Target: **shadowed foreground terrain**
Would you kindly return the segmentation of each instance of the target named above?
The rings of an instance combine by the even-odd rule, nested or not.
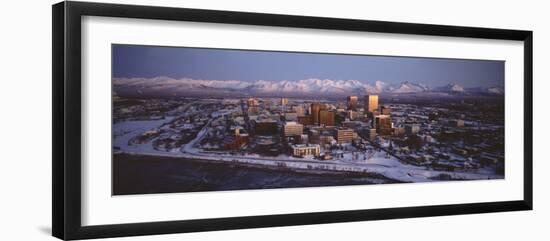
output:
[[[113,195],[142,194],[184,192],[217,191],[252,189],[306,187],[333,186],[385,183],[395,183],[395,181],[373,174],[333,173],[315,173],[311,171],[293,171],[286,169],[259,167],[241,164],[208,162],[178,158],[145,156],[121,154],[114,154],[113,159]]]

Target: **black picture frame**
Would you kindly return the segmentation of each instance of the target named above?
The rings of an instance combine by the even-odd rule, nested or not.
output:
[[[532,31],[498,29],[360,20],[238,12],[176,8],[80,2],[61,2],[52,6],[53,39],[52,43],[53,83],[52,168],[53,181],[52,210],[52,235],[61,239],[80,239],[191,232],[313,224],[390,219],[511,211],[533,210],[532,172],[533,168],[532,153],[532,73],[533,35]],[[523,199],[497,202],[472,203],[396,208],[392,208],[272,215],[155,222],[141,222],[137,219],[135,223],[91,226],[82,226],[81,221],[81,63],[81,20],[82,16],[94,16],[220,23],[336,30],[363,31],[370,32],[459,37],[524,41],[524,162]]]

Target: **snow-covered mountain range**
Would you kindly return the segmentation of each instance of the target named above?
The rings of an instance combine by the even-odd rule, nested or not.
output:
[[[433,90],[435,91],[453,93],[461,93],[465,92],[465,88],[457,84],[451,83],[453,84],[450,84],[436,88]]]
[[[239,94],[262,95],[270,96],[283,94],[288,95],[315,95],[388,94],[394,95],[403,94],[428,93],[463,94],[476,94],[503,95],[504,91],[502,87],[481,88],[465,88],[457,84],[450,84],[442,86],[430,87],[420,83],[415,83],[407,81],[403,82],[398,85],[393,85],[383,81],[377,81],[370,83],[366,83],[356,80],[305,79],[293,81],[285,80],[279,81],[259,80],[252,82],[233,80],[208,80],[185,78],[177,79],[166,77],[156,77],[154,78],[113,78],[113,84],[116,92],[163,93],[175,93],[214,94],[218,93],[227,94],[234,93]]]

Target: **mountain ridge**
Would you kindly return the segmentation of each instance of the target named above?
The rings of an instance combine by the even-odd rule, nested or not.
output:
[[[493,87],[485,88],[481,87],[471,88],[465,88],[455,83],[434,87],[430,87],[421,83],[409,81],[404,81],[397,85],[390,84],[379,79],[373,83],[366,83],[356,80],[336,80],[311,78],[293,81],[287,80],[276,81],[264,80],[259,80],[251,82],[236,80],[209,80],[186,78],[177,79],[163,76],[150,78],[113,78],[112,82],[115,89],[125,91],[138,91],[181,93],[231,93],[235,92],[252,95],[256,94],[273,95],[277,94],[306,95],[336,95],[389,94],[397,95],[402,94],[432,93],[459,94],[474,94],[503,95],[505,90],[501,87]]]

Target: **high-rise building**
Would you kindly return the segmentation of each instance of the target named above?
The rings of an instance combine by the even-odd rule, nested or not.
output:
[[[326,109],[326,105],[319,103],[312,103],[311,106],[311,112],[312,120],[314,124],[319,124],[319,119],[320,121],[319,115],[320,117],[320,111]]]
[[[320,125],[331,126],[335,126],[335,113],[334,111],[324,110],[320,110],[319,113],[319,123]]]
[[[280,103],[281,106],[284,106],[288,104],[288,98],[281,98]]]
[[[365,112],[373,112],[377,110],[378,108],[378,95],[368,95],[366,96],[365,97]]]
[[[286,122],[284,125],[284,135],[285,137],[294,136],[301,136],[303,133],[303,125],[295,122]]]
[[[255,134],[258,135],[276,135],[278,131],[278,129],[277,122],[274,120],[258,120],[260,121],[256,121],[254,125]]]
[[[248,113],[250,115],[255,115],[259,113],[259,101],[257,99],[253,98],[249,98],[247,101]]]
[[[388,115],[379,115],[375,116],[375,127],[379,135],[391,135],[393,131],[392,129],[392,125],[390,116]]]
[[[303,116],[305,116],[305,110],[303,106],[301,105],[295,105],[297,106],[293,106],[292,109],[296,113],[298,117]]]
[[[339,128],[337,131],[336,135],[337,143],[340,144],[345,143],[349,143],[353,140],[355,136],[355,132],[351,129],[343,128]]]
[[[321,134],[319,130],[311,129],[309,129],[307,135],[308,133],[309,143],[318,144],[320,143],[320,138]]]
[[[309,116],[298,116],[297,119],[298,123],[302,124],[303,125],[313,125],[312,116],[308,115]]]
[[[351,110],[356,110],[358,101],[358,97],[356,96],[349,96],[347,97],[347,101],[348,109]]]
[[[230,128],[234,131],[234,135],[230,136],[226,136],[223,140],[223,144],[225,149],[230,150],[237,150],[239,149],[248,143],[249,139],[249,137],[247,133],[241,133],[241,131],[242,127],[234,127]]]

